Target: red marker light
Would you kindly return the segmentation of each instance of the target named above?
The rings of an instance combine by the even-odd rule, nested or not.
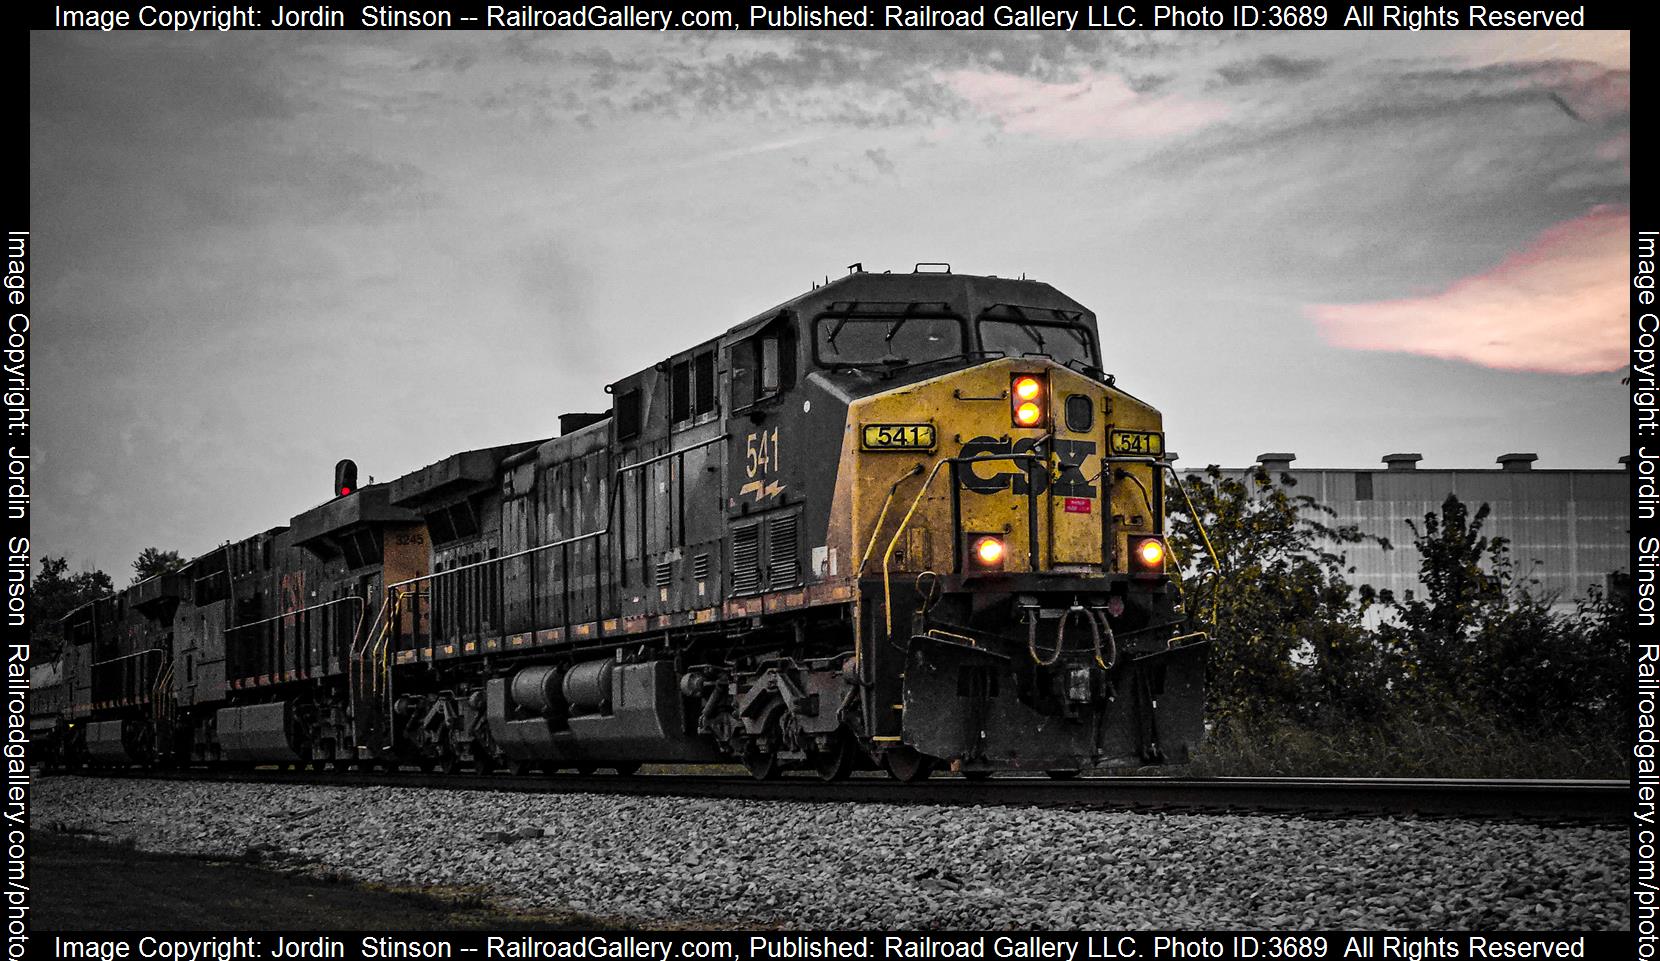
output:
[[[346,496],[352,493],[351,487],[341,487],[340,490],[340,496]]]

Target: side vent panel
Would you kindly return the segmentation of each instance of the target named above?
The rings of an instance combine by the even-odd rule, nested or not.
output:
[[[775,517],[768,520],[768,551],[769,587],[774,590],[792,587],[800,580],[800,567],[797,530],[799,515],[793,514],[786,517]]]
[[[760,528],[758,524],[732,529],[732,572],[733,594],[738,595],[757,593],[761,587],[760,548],[759,540]]]

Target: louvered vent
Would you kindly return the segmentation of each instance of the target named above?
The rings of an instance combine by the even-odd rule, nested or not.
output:
[[[703,581],[708,578],[710,565],[709,554],[703,553],[695,556],[693,560],[693,579],[697,581]]]
[[[786,517],[775,517],[768,521],[768,563],[770,574],[770,585],[774,590],[792,586],[800,580],[800,567],[797,546],[797,523],[799,514]]]
[[[665,588],[671,585],[673,578],[673,562],[665,562],[656,564],[654,574],[654,583],[657,588]]]
[[[732,573],[734,594],[746,594],[758,592],[761,585],[759,546],[759,524],[732,530]]]

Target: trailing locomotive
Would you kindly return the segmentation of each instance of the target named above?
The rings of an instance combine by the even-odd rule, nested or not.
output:
[[[53,738],[64,761],[109,764],[270,763],[634,771],[641,764],[738,760],[758,778],[803,766],[830,780],[875,764],[908,781],[943,765],[975,777],[1010,768],[1069,775],[1087,768],[1184,759],[1202,734],[1204,635],[1189,631],[1164,558],[1165,447],[1160,414],[1104,374],[1095,315],[1045,283],[920,270],[905,275],[852,272],[608,386],[609,411],[560,416],[561,436],[457,454],[390,482],[358,487],[351,462],[339,465],[333,498],[279,526],[225,546],[69,614]]]

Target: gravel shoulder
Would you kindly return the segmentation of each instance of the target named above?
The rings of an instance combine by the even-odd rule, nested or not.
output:
[[[507,913],[492,909],[480,892],[459,888],[418,891],[365,886],[325,871],[269,868],[241,861],[218,861],[194,855],[147,852],[100,838],[38,830],[32,838],[30,867],[35,898],[32,920],[36,930],[155,931],[206,930],[554,930],[593,927],[594,919],[565,913]]]
[[[1625,834],[1617,827],[1540,825],[1444,819],[1364,819],[799,803],[587,795],[532,795],[390,787],[355,788],[56,777],[35,782],[32,819],[38,837],[53,826],[134,839],[141,850],[235,859],[253,848],[304,873],[414,890],[482,892],[493,909],[552,918],[581,915],[598,924],[667,927],[1050,929],[1334,928],[1377,929],[1627,930]]]

